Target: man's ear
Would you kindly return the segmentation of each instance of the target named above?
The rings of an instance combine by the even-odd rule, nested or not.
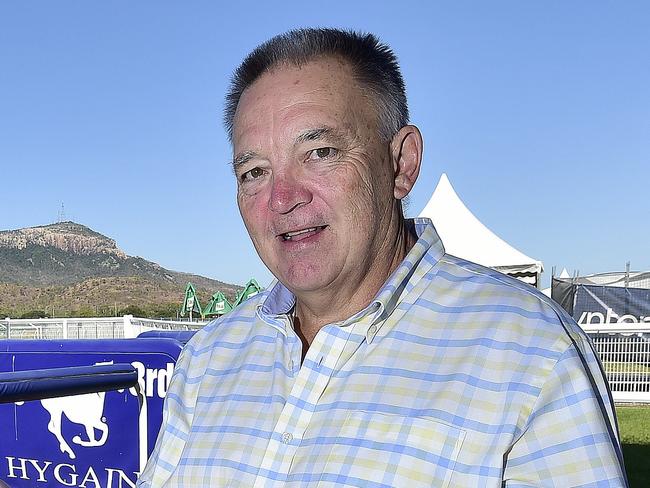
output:
[[[414,185],[419,173],[423,151],[423,140],[419,129],[413,125],[406,125],[396,133],[391,142],[391,155],[393,164],[394,176],[394,195],[396,199],[400,200],[407,196]]]

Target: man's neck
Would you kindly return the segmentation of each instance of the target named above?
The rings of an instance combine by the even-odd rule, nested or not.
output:
[[[417,240],[414,230],[403,221],[402,228],[394,239],[386,258],[379,259],[371,267],[372,272],[365,275],[361,281],[355,284],[352,292],[340,287],[326,290],[320,290],[317,294],[297,296],[294,314],[294,328],[301,339],[306,349],[312,342],[319,330],[325,325],[345,320],[367,307],[392,273],[404,259]]]

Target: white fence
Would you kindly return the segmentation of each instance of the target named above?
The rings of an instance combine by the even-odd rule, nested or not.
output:
[[[156,320],[134,317],[129,314],[122,317],[77,318],[27,319],[0,319],[0,339],[92,339],[133,338],[142,332],[155,329],[176,330],[196,330],[204,326],[208,322]]]
[[[591,338],[603,364],[615,401],[620,402],[643,402],[650,403],[650,323],[581,324]],[[0,338],[13,339],[85,339],[132,338],[145,331],[157,329],[174,330],[196,330],[204,326],[207,322],[193,322],[143,319],[128,315],[121,317],[87,318],[29,319],[0,319]]]
[[[603,364],[612,392],[615,402],[639,402],[650,403],[650,323],[622,323],[580,324],[591,338]]]

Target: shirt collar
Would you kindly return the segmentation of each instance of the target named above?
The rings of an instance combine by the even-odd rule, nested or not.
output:
[[[383,322],[394,310],[399,302],[400,298],[407,289],[410,282],[418,265],[427,254],[430,267],[434,266],[445,253],[444,247],[430,219],[424,218],[406,219],[406,225],[415,232],[418,239],[407,255],[380,289],[374,299],[367,307],[351,317],[339,323],[343,328],[370,315],[365,332],[367,340],[371,342]],[[295,296],[281,283],[276,280],[270,284],[270,290],[263,302],[258,307],[258,314],[261,319],[268,323],[277,327],[281,324],[283,329],[290,323],[285,320],[279,321],[281,316],[285,316],[291,312],[296,302]]]
[[[293,308],[296,301],[295,297],[283,284],[276,280],[274,280],[269,287],[270,290],[267,296],[260,306],[260,313],[267,316],[277,316],[289,313]]]
[[[370,343],[387,317],[391,315],[399,303],[402,296],[411,289],[420,276],[415,276],[415,272],[424,257],[427,256],[428,269],[434,266],[445,253],[444,247],[430,219],[426,218],[407,219],[407,224],[414,230],[418,239],[407,255],[378,292],[373,302],[379,304],[378,311],[369,326],[366,336]]]

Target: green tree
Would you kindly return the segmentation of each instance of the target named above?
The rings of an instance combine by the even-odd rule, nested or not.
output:
[[[171,303],[165,304],[159,304],[152,307],[151,311],[148,315],[149,318],[167,318],[176,319],[178,311],[178,305]]]
[[[82,306],[76,313],[76,316],[74,312],[73,315],[74,316],[82,318],[86,318],[95,317],[96,315],[95,311],[90,307],[86,306]]]
[[[147,315],[144,310],[136,305],[128,305],[128,306],[124,308],[119,311],[119,315],[132,315],[135,317],[146,317]]]
[[[31,310],[22,314],[19,318],[24,319],[32,319],[45,318],[49,318],[49,315],[44,312],[46,311],[40,310]]]

